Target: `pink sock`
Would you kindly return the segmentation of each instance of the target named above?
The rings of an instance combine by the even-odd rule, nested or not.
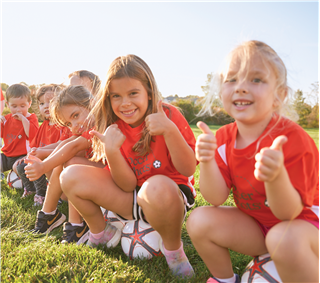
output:
[[[184,252],[183,248],[183,244],[181,241],[181,245],[179,249],[174,251],[170,251],[166,250],[162,242],[162,249],[163,249],[166,260],[171,271],[175,274],[179,276],[186,277],[191,277],[195,274],[194,273],[193,269],[189,262],[187,257]]]
[[[104,232],[104,230],[101,232],[96,234],[92,233],[90,234],[94,237],[92,238],[99,239],[103,236]]]

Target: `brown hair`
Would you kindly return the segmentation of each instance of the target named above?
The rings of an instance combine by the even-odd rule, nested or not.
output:
[[[69,74],[68,78],[70,78],[73,76],[77,76],[81,78],[83,77],[87,77],[91,82],[92,86],[92,94],[95,95],[96,95],[99,90],[101,86],[101,81],[99,77],[93,73],[89,71],[85,70],[80,70]]]
[[[15,98],[26,97],[29,103],[31,100],[31,93],[30,89],[26,86],[22,84],[12,84],[6,91],[6,100],[9,104],[9,101],[11,98]]]
[[[44,85],[39,88],[36,93],[36,97],[39,103],[39,101],[41,96],[42,96],[48,91],[56,93],[60,91],[67,86],[63,85],[64,84],[57,85],[59,84],[46,84],[48,85]]]
[[[88,89],[83,86],[68,86],[61,91],[56,93],[50,104],[50,116],[53,122],[61,126],[65,126],[64,122],[60,114],[62,107],[69,105],[76,105],[85,108],[87,108],[90,112],[91,108],[92,95]]]
[[[161,96],[160,92],[158,90],[155,79],[148,65],[139,57],[135,55],[129,54],[129,55],[117,57],[110,65],[107,75],[107,80],[105,86],[101,89],[96,98],[97,100],[91,112],[95,115],[96,130],[101,133],[105,131],[107,127],[116,122],[118,118],[114,113],[112,109],[109,94],[109,87],[112,80],[127,77],[135,79],[140,81],[146,90],[150,99],[148,102],[148,107],[145,116],[157,112],[157,104]],[[140,140],[133,146],[132,150],[136,152],[139,155],[144,155],[150,151],[150,144],[152,137],[144,126]],[[99,139],[95,138],[93,140],[94,160],[98,160],[104,156],[103,147]]]

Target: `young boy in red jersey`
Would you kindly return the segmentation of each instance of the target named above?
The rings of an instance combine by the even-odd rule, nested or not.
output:
[[[39,127],[37,116],[28,112],[31,105],[31,97],[29,88],[27,86],[20,84],[13,84],[6,90],[6,102],[11,112],[5,116],[1,116],[1,137],[3,140],[4,144],[2,148],[1,159],[1,172],[11,170],[15,161],[26,155],[30,148],[29,144],[35,136]]]
[[[30,146],[31,147],[30,154],[35,155],[41,159],[47,158],[55,148],[58,145],[62,135],[62,129],[50,121],[50,114],[49,109],[50,101],[53,97],[55,95],[55,91],[58,91],[64,87],[59,85],[53,84],[43,85],[37,92],[36,95],[40,113],[44,120]],[[27,178],[24,169],[27,164],[25,163],[23,158],[16,161],[13,167],[16,168],[17,173],[23,182],[24,190],[22,197],[26,197],[27,196],[35,193],[34,200],[34,205],[42,205],[44,200],[47,188],[47,179],[45,174],[38,179],[32,182]]]

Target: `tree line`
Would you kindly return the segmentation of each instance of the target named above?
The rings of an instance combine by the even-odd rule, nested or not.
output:
[[[205,85],[200,87],[204,93],[204,97],[190,95],[186,97],[180,97],[176,94],[165,98],[166,101],[180,108],[189,124],[195,125],[198,121],[202,121],[210,125],[223,125],[228,124],[234,121],[234,119],[226,113],[220,100],[216,99],[213,104],[213,112],[216,113],[212,116],[207,115],[205,116],[198,116],[198,114],[202,108],[204,98],[209,93],[210,85],[213,76],[212,73],[207,75],[207,80]],[[299,117],[298,124],[305,128],[319,128],[319,82],[311,83],[311,91],[305,95],[299,88],[294,94],[291,104],[292,109],[297,113]],[[30,89],[32,94],[35,93],[37,86],[33,85],[28,85],[25,83]],[[33,101],[31,111],[37,113],[36,101]],[[1,87],[4,93],[9,86],[6,83],[1,83]],[[7,114],[6,109],[3,114]],[[35,100],[34,94],[32,97]]]

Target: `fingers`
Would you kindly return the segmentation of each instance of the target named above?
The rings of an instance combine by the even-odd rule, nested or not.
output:
[[[204,122],[200,121],[197,123],[197,126],[203,133],[208,134],[212,133],[209,127],[210,126],[207,126]]]
[[[100,140],[103,138],[103,135],[100,133],[94,130],[92,130],[88,133],[95,136]]]
[[[270,148],[271,149],[283,151],[282,150],[283,145],[288,141],[286,140],[288,140],[286,136],[282,135],[283,136],[278,136],[273,142]]]
[[[160,113],[164,113],[165,115],[165,113],[162,106],[162,100],[159,100],[157,106],[157,112]]]

